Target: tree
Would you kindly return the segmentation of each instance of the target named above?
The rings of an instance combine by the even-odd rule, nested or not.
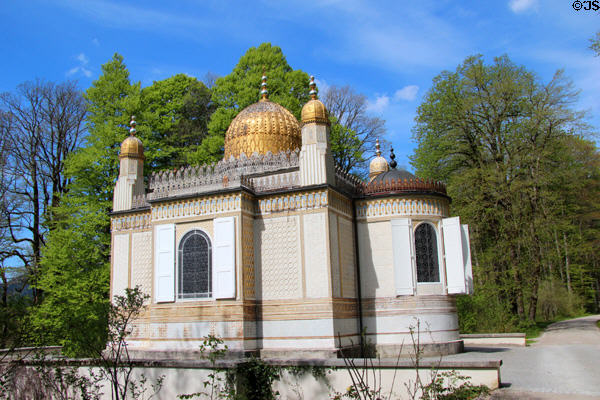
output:
[[[263,72],[268,78],[269,99],[288,109],[299,120],[302,106],[309,100],[309,75],[300,70],[293,70],[287,61],[281,49],[268,43],[263,43],[257,48],[251,47],[241,58],[230,74],[217,79],[212,90],[212,99],[216,107],[208,125],[209,134],[198,149],[190,158],[190,162],[200,164],[215,161],[222,158],[225,132],[233,119],[241,110],[259,100],[260,84]]]
[[[332,124],[331,135],[332,150],[335,161],[346,171],[358,172],[367,170],[367,161],[375,151],[375,143],[378,138],[383,142],[382,138],[386,131],[385,126],[385,121],[379,118],[369,116],[367,112],[367,99],[365,95],[356,93],[354,89],[349,86],[338,87],[334,85],[329,88],[323,97],[323,101],[329,112]]]
[[[147,138],[144,142],[147,153],[147,158],[152,164],[147,166],[154,169],[161,169],[177,167],[188,164],[187,155],[195,151],[207,134],[209,118],[214,110],[210,90],[201,82],[184,74],[178,74],[161,81],[156,81],[150,86],[143,89],[141,93],[141,111],[138,120],[140,134]]]
[[[563,211],[563,205],[588,183],[579,179],[575,188],[565,185],[565,173],[572,175],[585,173],[586,165],[565,170],[566,159],[573,154],[570,146],[577,134],[585,133],[587,128],[582,121],[583,115],[570,108],[577,96],[577,92],[559,70],[549,83],[543,83],[532,73],[514,64],[506,56],[495,58],[493,65],[486,65],[481,56],[467,58],[454,72],[444,72],[434,79],[433,85],[417,112],[414,137],[418,144],[412,162],[419,176],[446,181],[453,201],[453,211],[470,224],[476,282],[492,297],[498,297],[506,306],[509,313],[534,322],[538,306],[538,292],[542,279],[546,278],[549,263],[555,262],[554,231],[569,236],[562,224],[570,225]]]
[[[598,32],[597,32],[594,38],[590,39],[590,44],[589,48],[596,53],[596,56],[600,56],[600,31]]]
[[[4,139],[3,146],[5,150],[3,164],[3,212],[6,219],[6,228],[12,242],[10,249],[13,264],[20,263],[27,270],[29,282],[33,285],[33,298],[37,305],[41,300],[41,293],[35,285],[38,278],[38,271],[42,250],[53,219],[51,209],[58,205],[61,194],[66,193],[68,181],[65,172],[65,159],[79,146],[83,133],[83,120],[86,112],[84,99],[74,82],[56,83],[38,81],[26,82],[18,86],[15,93],[4,93],[0,95],[1,121]]]
[[[70,180],[67,191],[61,198],[60,205],[54,208],[55,228],[50,234],[43,253],[42,275],[37,286],[48,293],[43,303],[33,311],[31,318],[32,328],[38,342],[64,345],[65,354],[86,356],[89,350],[84,344],[95,343],[98,348],[104,348],[107,322],[109,281],[110,225],[109,214],[112,208],[112,196],[119,165],[118,154],[119,145],[126,136],[130,116],[140,109],[140,84],[131,84],[122,56],[115,54],[112,60],[102,66],[102,74],[85,93],[88,114],[86,120],[87,133],[85,145],[69,156],[66,162],[67,175]]]

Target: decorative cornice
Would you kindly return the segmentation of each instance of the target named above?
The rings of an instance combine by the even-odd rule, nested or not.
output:
[[[377,199],[370,199],[360,200],[356,202],[356,216],[357,220],[362,220],[381,217],[429,216],[440,217],[447,217],[449,214],[449,205],[447,199],[438,197],[437,196],[411,196],[403,198],[392,197]]]
[[[413,179],[404,179],[390,180],[382,182],[375,182],[373,181],[367,184],[363,184],[360,190],[363,195],[371,196],[401,193],[415,193],[424,194],[433,193],[440,194],[447,196],[445,183],[428,179],[415,178]]]
[[[187,167],[177,170],[164,171],[153,173],[150,179],[150,192],[147,197],[149,201],[187,195],[200,194],[226,188],[245,187],[249,188],[254,187],[251,176],[295,169],[299,168],[298,150],[294,151],[283,151],[277,154],[268,153],[263,155],[256,153],[248,157],[243,153],[237,158],[231,157],[227,160],[222,160],[217,163],[196,167]],[[280,179],[281,183],[286,187],[296,184],[292,180]],[[268,190],[275,189],[269,185]]]

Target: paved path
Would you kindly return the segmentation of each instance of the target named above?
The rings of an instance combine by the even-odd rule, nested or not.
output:
[[[492,398],[497,399],[567,399],[571,400],[600,399],[600,330],[595,323],[600,319],[599,315],[563,321],[550,325],[536,343],[527,347],[478,349],[468,353],[473,358],[502,358],[501,378],[504,388],[495,392]]]

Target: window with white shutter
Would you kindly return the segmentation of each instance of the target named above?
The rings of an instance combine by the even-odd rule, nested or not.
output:
[[[465,274],[467,294],[474,294],[473,277],[471,259],[469,232],[468,225],[464,224],[461,227],[462,239],[463,257],[465,264]]]
[[[224,299],[235,298],[236,293],[235,276],[235,217],[225,217],[223,218],[218,218],[214,220],[214,235],[213,258],[213,288],[214,298],[219,299]]]
[[[171,302],[175,300],[175,224],[166,224],[155,226],[155,243],[154,247],[155,255],[155,300],[157,303],[162,302]]]
[[[401,219],[392,219],[391,222],[392,233],[393,255],[394,274],[396,295],[414,295],[413,262],[412,228],[411,219],[403,218]]]
[[[459,217],[446,218],[442,220],[444,250],[445,256],[445,261],[447,280],[447,289],[449,294],[463,294],[467,293],[466,289],[465,272],[465,265],[463,252],[462,229],[460,223]]]

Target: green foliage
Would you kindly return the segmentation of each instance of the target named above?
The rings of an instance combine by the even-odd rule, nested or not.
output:
[[[599,155],[594,144],[582,138],[589,128],[582,122],[583,114],[570,109],[578,94],[559,70],[550,82],[544,84],[531,72],[513,63],[504,55],[487,66],[481,57],[469,57],[453,72],[444,72],[435,78],[433,85],[418,110],[414,135],[418,145],[412,160],[419,176],[446,181],[454,213],[470,226],[476,291],[487,291],[483,296],[459,302],[459,313],[465,320],[462,324],[477,328],[496,320],[494,331],[502,331],[513,323],[511,315],[534,323],[539,305],[539,286],[546,277],[557,277],[568,290],[587,295],[589,308],[595,307],[593,289],[598,283],[598,255],[592,248],[598,241],[598,225],[591,216],[598,215]],[[483,305],[489,300],[492,305],[491,310],[485,310]],[[484,311],[466,316],[468,309]]]
[[[146,157],[149,162],[148,167],[155,170],[178,167],[189,164],[188,155],[197,152],[199,146],[207,134],[207,125],[214,108],[211,99],[211,92],[203,83],[192,77],[182,74],[178,74],[161,81],[156,81],[150,86],[143,89],[141,93],[141,111],[138,121],[139,132],[145,138],[144,143]]]
[[[513,332],[518,331],[519,321],[518,317],[512,314],[503,301],[496,294],[499,290],[482,285],[477,287],[477,289],[473,295],[457,296],[457,304],[459,327],[460,333],[466,333]]]
[[[551,321],[561,317],[565,318],[578,316],[584,314],[583,302],[580,296],[575,293],[570,293],[564,285],[558,279],[551,278],[542,282],[540,286],[539,297],[539,309],[540,318],[544,321]]]
[[[273,400],[277,398],[278,393],[272,391],[272,383],[280,378],[281,368],[269,364],[257,358],[251,357],[248,361],[237,366],[236,376],[238,380],[237,384],[238,392],[238,398],[246,400]]]
[[[209,361],[211,365],[211,371],[202,383],[206,391],[196,392],[197,393],[177,395],[178,399],[185,399],[202,398],[217,399],[228,398],[235,394],[235,390],[232,384],[233,376],[225,369],[217,367],[217,362],[225,356],[228,350],[228,346],[224,344],[224,340],[212,334],[210,334],[205,337],[200,347],[201,357]],[[228,379],[223,378],[224,373]]]
[[[480,396],[489,394],[490,389],[483,385],[472,385],[469,381],[470,377],[460,375],[455,371],[447,371],[436,375],[435,379],[423,388],[422,400],[468,400],[478,398]]]
[[[339,123],[336,118],[330,116],[331,127],[330,132],[330,142],[332,155],[339,165],[346,166],[348,171],[352,169],[356,165],[361,165],[365,160],[363,156],[365,151],[362,140],[355,131]],[[366,174],[366,170],[360,169],[357,173],[362,172]]]
[[[62,344],[66,355],[74,356],[88,355],[105,345],[106,335],[109,284],[110,222],[109,213],[112,208],[112,196],[119,165],[118,155],[120,143],[126,136],[129,119],[139,105],[140,86],[129,82],[129,74],[121,56],[115,53],[111,61],[102,66],[102,74],[84,94],[88,104],[86,145],[70,155],[66,161],[66,171],[71,183],[56,209],[54,225],[42,254],[42,268],[39,286],[47,294],[43,304],[32,311],[31,319],[32,331],[37,342],[41,344]]]
[[[288,109],[299,120],[302,106],[309,100],[309,76],[301,70],[293,70],[288,63],[281,49],[268,43],[264,43],[259,46],[250,48],[241,58],[230,74],[217,79],[212,90],[212,100],[216,107],[208,125],[208,135],[196,151],[189,159],[193,162],[198,164],[207,163],[219,160],[223,154],[224,135],[234,117],[243,109],[259,100],[260,84],[263,71],[268,78],[269,99]]]

